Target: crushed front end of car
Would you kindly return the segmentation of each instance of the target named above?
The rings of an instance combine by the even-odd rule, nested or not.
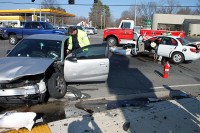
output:
[[[0,102],[3,103],[10,103],[27,102],[31,101],[32,102],[43,102],[47,88],[46,84],[49,71],[49,67],[53,65],[53,60],[49,59],[29,58],[20,58],[11,57],[7,58],[4,58],[0,59],[0,65],[1,63],[0,70]]]

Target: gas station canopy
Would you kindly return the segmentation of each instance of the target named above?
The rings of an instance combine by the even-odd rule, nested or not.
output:
[[[37,14],[41,12],[41,14],[46,14],[51,16],[55,16],[54,15],[58,17],[75,17],[75,15],[73,14],[58,10],[50,9],[17,9],[15,10],[0,10],[0,14],[1,16],[6,15],[6,16],[11,15],[19,15],[24,16],[24,14],[32,14],[36,13]]]
[[[48,21],[55,25],[56,25],[56,21],[61,20],[60,24],[63,25],[64,23],[64,18],[67,17],[75,17],[75,15],[67,12],[53,9],[38,9],[33,8],[29,9],[25,9],[7,10],[0,10],[0,22],[5,22],[3,23],[9,25],[9,23],[15,23],[17,27],[21,26],[21,22],[33,20],[31,21]],[[61,19],[58,19],[59,18]]]

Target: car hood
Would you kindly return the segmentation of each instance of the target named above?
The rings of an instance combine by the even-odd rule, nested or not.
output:
[[[63,30],[55,29],[54,28],[53,33],[57,34],[66,35],[67,33],[67,31],[62,29]]]
[[[3,57],[5,58],[0,58],[0,83],[7,83],[17,79],[24,76],[30,75],[34,75],[44,73],[47,69],[54,61],[54,60],[47,58],[39,58],[21,57]]]

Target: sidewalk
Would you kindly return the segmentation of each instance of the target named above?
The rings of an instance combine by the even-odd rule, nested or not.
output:
[[[200,132],[200,99],[190,98],[183,98],[185,99],[163,101],[159,102],[151,103],[146,106],[142,107],[132,107],[132,106],[121,108],[99,112],[94,113],[91,115],[87,113],[81,116],[74,117],[49,123],[47,124],[53,133],[95,133],[122,133],[126,132],[135,133],[195,133]]]

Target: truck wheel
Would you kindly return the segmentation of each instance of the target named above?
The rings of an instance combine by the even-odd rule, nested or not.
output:
[[[67,91],[67,88],[66,83],[64,77],[60,72],[56,72],[55,74],[54,72],[48,81],[48,89],[50,96],[54,98],[59,99],[64,97]]]
[[[112,37],[110,37],[107,39],[107,43],[110,47],[115,46],[117,45],[117,41],[116,38]]]
[[[9,38],[9,42],[11,45],[15,45],[18,41],[18,39],[16,35],[10,35]]]
[[[173,53],[171,58],[172,60],[175,64],[179,64],[183,62],[184,60],[184,55],[183,54],[179,52],[174,52],[176,53]]]

